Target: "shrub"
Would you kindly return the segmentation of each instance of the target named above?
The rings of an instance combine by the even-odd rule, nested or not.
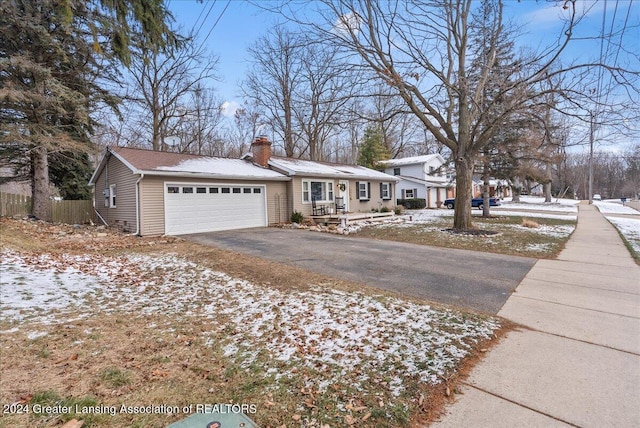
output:
[[[401,205],[399,205],[394,208],[395,215],[401,215],[403,211],[404,207]]]
[[[382,208],[381,206],[380,212],[382,213],[386,213],[391,211],[388,207],[384,206]]]
[[[422,209],[426,207],[426,199],[422,198],[413,198],[411,199],[398,199],[397,201],[397,205],[401,205],[405,207],[407,209]]]
[[[302,223],[304,219],[304,215],[301,212],[295,211],[291,214],[291,222],[300,224]]]

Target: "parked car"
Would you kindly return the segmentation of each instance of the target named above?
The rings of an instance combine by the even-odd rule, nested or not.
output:
[[[484,199],[480,197],[481,198],[473,198],[471,202],[472,203],[472,207],[476,207],[481,210],[483,209]],[[455,199],[451,198],[444,201],[444,205],[449,209],[453,209],[455,206]],[[500,206],[500,200],[494,197],[490,197],[490,206]]]
[[[600,200],[602,199],[600,194],[594,194],[592,200],[598,201],[602,201]]]

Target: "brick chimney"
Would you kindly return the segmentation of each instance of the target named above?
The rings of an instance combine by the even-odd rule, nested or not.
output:
[[[251,145],[251,148],[253,156],[253,162],[260,165],[264,167],[268,167],[268,162],[270,158],[272,153],[271,148],[271,143],[266,136],[258,136],[255,140]]]

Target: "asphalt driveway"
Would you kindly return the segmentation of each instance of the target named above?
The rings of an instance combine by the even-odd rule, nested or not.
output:
[[[300,230],[269,228],[261,228],[183,235],[185,239],[202,244],[255,256],[346,280],[357,281],[373,286],[407,295],[493,314],[498,312],[512,292],[535,263],[536,259],[463,250],[449,249],[386,241],[343,236]]]

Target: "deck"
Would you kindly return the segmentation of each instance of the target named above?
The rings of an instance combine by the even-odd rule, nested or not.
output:
[[[340,224],[347,225],[353,222],[360,221],[382,221],[391,218],[395,216],[394,212],[381,212],[359,213],[354,212],[350,213],[333,213],[333,214],[310,216],[316,223],[333,224]]]

